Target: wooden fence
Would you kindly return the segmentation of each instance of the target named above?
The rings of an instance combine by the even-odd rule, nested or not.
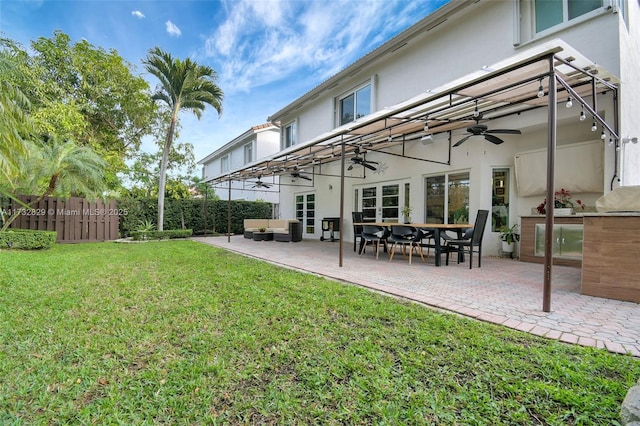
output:
[[[67,199],[48,197],[34,205],[30,204],[38,198],[34,196],[20,196],[20,200],[31,207],[26,208],[13,201],[11,210],[22,209],[19,217],[12,223],[11,228],[57,231],[57,243],[92,242],[114,240],[119,238],[119,224],[120,216],[127,213],[119,211],[115,200],[111,200],[106,203],[100,201],[90,202],[83,198],[71,197]]]

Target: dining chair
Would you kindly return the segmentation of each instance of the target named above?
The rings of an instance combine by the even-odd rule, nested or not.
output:
[[[364,221],[362,212],[352,212],[352,218],[354,235],[353,242],[353,247],[354,253],[356,250],[357,243],[359,238],[361,238],[362,230],[362,225],[355,225],[355,223],[361,223]]]
[[[360,252],[359,254],[363,254],[366,250],[366,245],[370,243],[376,246],[375,247],[376,259],[378,259],[379,251],[379,247],[381,243],[384,245],[385,251],[387,250],[387,242],[388,232],[386,228],[382,226],[372,225],[363,225],[363,227],[361,235]]]
[[[468,251],[469,255],[469,268],[472,269],[473,259],[473,254],[474,252],[478,253],[478,267],[481,267],[482,242],[487,220],[489,214],[489,210],[478,210],[473,228],[467,230],[461,239],[447,239],[447,245],[449,248],[446,252],[446,265],[449,265],[449,255],[452,251],[458,253],[458,263],[460,263],[461,255]]]
[[[390,251],[389,262],[393,259],[397,245],[401,243],[402,247],[403,255],[405,254],[405,248],[408,244],[409,252],[409,264],[412,264],[412,255],[414,248],[419,253],[422,260],[424,263],[424,258],[421,244],[420,244],[422,237],[420,231],[414,227],[393,225],[391,227],[391,232],[388,238],[389,243],[393,244]]]

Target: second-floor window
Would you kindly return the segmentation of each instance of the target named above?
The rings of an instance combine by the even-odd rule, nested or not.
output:
[[[290,123],[283,128],[283,149],[295,145],[297,141],[297,136],[296,123],[295,121]]]
[[[603,0],[535,0],[535,29],[537,34],[557,25],[565,23],[599,9],[603,8]]]
[[[250,163],[254,160],[253,149],[253,142],[247,143],[249,144],[244,145],[244,164]]]
[[[221,171],[222,173],[230,171],[229,170],[229,162],[230,164],[229,154],[225,155],[226,156],[221,157]]]
[[[342,125],[353,121],[371,113],[371,84],[367,84],[344,96],[339,99],[339,124]]]

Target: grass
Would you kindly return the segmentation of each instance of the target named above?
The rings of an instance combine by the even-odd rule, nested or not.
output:
[[[0,424],[297,424],[598,425],[618,423],[621,401],[640,375],[640,360],[596,349],[572,346],[425,308],[351,286],[284,269],[188,240],[130,245],[110,243],[54,246],[51,250],[31,252],[0,251]]]

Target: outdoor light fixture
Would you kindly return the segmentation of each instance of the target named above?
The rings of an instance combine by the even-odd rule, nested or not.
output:
[[[480,114],[478,108],[478,101],[476,98],[475,102],[475,106],[474,110],[473,115],[474,118],[478,118]]]
[[[566,104],[566,108],[571,108],[573,104],[572,102],[572,98],[569,96],[567,101]]]
[[[537,94],[537,97],[540,98],[544,96],[544,89],[542,85],[542,79],[540,79],[540,82]]]
[[[428,145],[433,143],[433,138],[431,134],[427,134],[423,136],[422,135],[421,142],[424,145]]]
[[[592,125],[591,131],[592,130],[593,132],[597,131],[597,126],[595,120]]]
[[[579,119],[581,120],[579,121],[585,121],[586,119],[586,114],[584,112],[584,107],[582,107],[582,108]]]

